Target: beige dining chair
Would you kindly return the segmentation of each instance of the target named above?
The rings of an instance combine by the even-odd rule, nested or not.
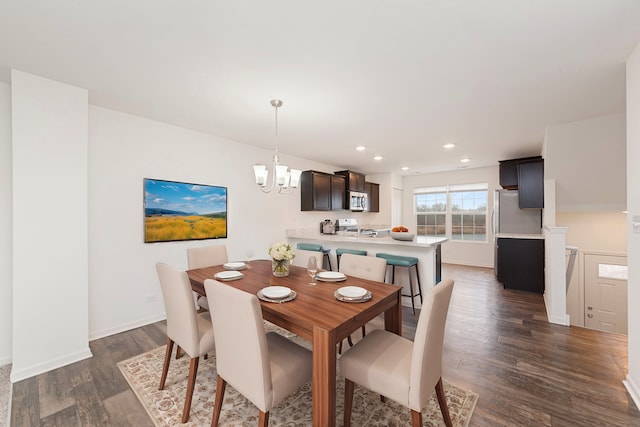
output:
[[[427,294],[419,316],[414,342],[395,334],[382,330],[374,330],[341,356],[339,360],[341,372],[345,379],[344,427],[350,426],[354,387],[354,382],[411,409],[413,427],[422,426],[422,410],[426,405],[435,387],[438,402],[446,425],[452,426],[442,383],[442,354],[446,320],[454,282],[450,278],[431,288]]]
[[[213,246],[209,246],[188,248],[187,251],[188,270],[224,264],[228,262],[228,255],[226,245],[217,245]],[[205,310],[209,310],[209,306],[207,298],[204,296],[196,296],[197,303],[199,307]]]
[[[372,256],[358,255],[347,253],[341,255],[339,267],[339,271],[346,275],[375,281],[384,282],[387,265],[386,260]],[[364,325],[361,327],[362,333],[362,337],[364,337],[366,333],[366,329]],[[354,346],[350,335],[348,339],[350,346]],[[339,353],[342,353],[342,342],[339,343]]]
[[[321,266],[323,254],[321,252],[304,250],[300,249],[295,249],[295,257],[292,262],[293,265],[305,268],[307,268],[309,257],[313,256],[316,258],[317,264],[320,268]]]
[[[182,418],[183,423],[188,421],[200,356],[203,356],[215,350],[213,329],[208,311],[197,315],[193,300],[191,286],[187,273],[176,269],[164,263],[157,263],[156,268],[160,283],[166,311],[167,335],[167,340],[164,363],[160,381],[159,390],[163,390],[165,385],[174,344],[175,342],[190,358],[190,364],[187,389]]]
[[[265,333],[261,307],[256,296],[208,278],[204,283],[206,293],[211,303],[211,315],[215,328],[217,384],[211,426],[218,426],[225,390],[227,383],[253,403],[259,410],[259,426],[268,426],[269,411],[286,397],[296,391],[311,379],[312,371],[312,356],[311,351],[274,332]]]

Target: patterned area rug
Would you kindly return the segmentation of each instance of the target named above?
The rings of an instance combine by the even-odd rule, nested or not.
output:
[[[11,391],[10,374],[12,365],[8,364],[0,367],[0,427],[8,426],[10,406]]]
[[[190,417],[186,424],[181,424],[181,415],[185,397],[189,359],[185,356],[175,360],[175,349],[164,391],[157,391],[166,347],[162,346],[149,352],[118,363],[118,367],[143,405],[156,426],[160,427],[181,425],[186,426],[210,426],[216,385],[215,355],[210,355],[207,360],[200,360]],[[353,426],[370,426],[411,425],[410,410],[390,400],[382,403],[378,395],[359,387],[356,383],[352,420]],[[312,424],[311,384],[307,383],[296,394],[289,397],[270,412],[270,426],[307,426]],[[258,410],[254,405],[232,388],[228,384],[219,423],[225,426],[256,426],[258,419]],[[450,413],[454,426],[467,427],[479,395],[457,387],[445,381],[444,386]],[[423,412],[424,426],[445,426],[434,392],[432,398]],[[337,424],[342,426],[344,381],[340,375],[337,380]]]

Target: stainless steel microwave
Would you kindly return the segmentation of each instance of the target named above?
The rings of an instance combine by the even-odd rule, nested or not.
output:
[[[367,194],[362,192],[350,191],[349,196],[349,209],[352,211],[365,211],[367,208]]]

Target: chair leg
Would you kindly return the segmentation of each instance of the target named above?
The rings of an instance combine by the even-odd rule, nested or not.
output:
[[[438,401],[445,423],[446,427],[452,427],[452,423],[448,409],[444,392],[442,378],[440,378],[436,384],[435,387],[436,392]]]
[[[269,412],[265,412],[259,411],[259,417],[258,426],[261,427],[268,427],[269,417]]]
[[[199,361],[199,357],[194,357],[196,358],[191,358],[190,363],[189,375],[188,379],[187,392],[184,406],[182,419],[182,423],[186,423],[189,418],[190,410],[195,384]]]
[[[362,331],[362,338],[364,338],[366,334],[366,332],[365,325],[363,325],[361,329]]]
[[[354,382],[347,379],[345,379],[344,404],[344,418],[343,423],[344,427],[350,427],[353,400],[354,386]]]
[[[159,390],[163,390],[165,385],[166,380],[172,352],[174,343],[170,338],[167,338],[167,342],[166,347],[164,363],[160,381]]]
[[[220,414],[225,392],[226,386],[226,382],[219,374],[217,377],[216,393],[213,412],[211,426],[213,427],[217,427],[218,425]]]
[[[411,410],[412,418],[412,427],[421,427],[422,425],[422,412],[420,411]]]

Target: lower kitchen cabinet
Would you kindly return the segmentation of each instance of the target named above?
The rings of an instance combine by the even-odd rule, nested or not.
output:
[[[544,278],[544,239],[499,238],[497,240],[497,269],[496,273],[499,282],[503,284],[505,289],[512,289],[523,290],[543,294],[545,289]]]

